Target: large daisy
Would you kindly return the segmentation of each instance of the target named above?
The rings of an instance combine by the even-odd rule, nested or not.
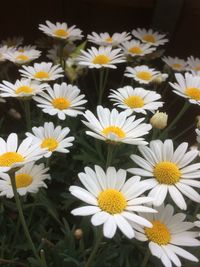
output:
[[[168,57],[164,57],[163,56],[162,61],[166,63],[167,67],[168,66],[175,71],[184,71],[186,70],[187,62],[184,60],[177,57],[173,57],[175,58],[169,56]]]
[[[138,146],[138,148],[143,157],[136,155],[131,155],[131,159],[141,168],[130,168],[128,171],[133,174],[140,175],[147,178],[145,180],[152,188],[150,192],[149,191],[149,196],[155,198],[153,204],[157,206],[161,205],[164,201],[168,193],[179,208],[186,210],[187,206],[183,196],[184,195],[194,201],[200,203],[200,196],[198,192],[193,189],[193,187],[200,188],[200,181],[195,180],[200,178],[200,163],[189,164],[194,160],[198,154],[198,150],[192,150],[186,153],[188,147],[188,143],[181,143],[174,152],[173,141],[169,139],[163,142],[159,140],[154,140],[150,142],[150,147],[144,146]]]
[[[40,63],[36,63],[32,66],[27,66],[23,65],[22,68],[24,68],[19,70],[19,71],[23,77],[36,80],[43,81],[50,81],[55,80],[59,78],[64,76],[63,73],[63,69],[59,66],[61,65],[53,65],[53,63],[51,62],[42,62]]]
[[[90,68],[103,68],[101,67],[108,68],[114,68],[112,69],[118,68],[114,65],[125,62],[125,59],[122,53],[121,52],[121,48],[113,49],[111,46],[105,47],[102,46],[98,48],[98,49],[94,47],[91,47],[91,49],[87,49],[87,51],[82,50],[81,53],[83,54],[78,57],[77,58],[78,64],[85,66],[87,66]]]
[[[74,25],[70,27],[68,27],[67,23],[62,23],[56,22],[56,24],[54,24],[47,20],[46,23],[46,25],[42,24],[39,25],[39,29],[44,33],[49,36],[52,37],[64,40],[72,41],[82,39],[83,35],[81,33],[83,32],[79,29],[75,27],[77,26]]]
[[[146,114],[147,112],[145,111],[149,111],[153,112],[157,110],[159,108],[163,106],[163,102],[158,101],[156,101],[161,99],[161,95],[153,91],[142,89],[144,88],[134,88],[130,86],[125,86],[125,87],[117,89],[118,90],[111,90],[112,93],[109,96],[110,99],[115,102],[114,105],[116,105],[121,108],[126,110],[130,110],[133,112]]]
[[[0,138],[0,173],[9,171],[9,170],[14,168],[21,167],[27,163],[30,162],[35,161],[43,157],[46,152],[46,149],[40,149],[37,144],[35,145],[32,144],[32,138],[27,138],[23,140],[19,146],[18,145],[18,138],[17,134],[13,133],[11,133],[8,137],[6,141],[2,138]]]
[[[129,55],[133,57],[138,56],[143,56],[151,53],[156,50],[156,48],[151,46],[151,45],[146,43],[146,44],[139,42],[141,41],[134,40],[130,40],[132,41],[127,41],[123,43],[122,43],[121,47],[123,50],[125,54],[125,55]]]
[[[71,143],[74,141],[74,137],[71,136],[67,137],[68,133],[69,135],[70,129],[66,127],[62,129],[61,126],[54,127],[54,124],[51,122],[45,122],[43,127],[33,127],[32,130],[33,134],[29,133],[30,132],[26,133],[27,136],[32,138],[34,144],[38,144],[41,148],[46,148],[47,150],[47,154],[46,152],[45,157],[49,157],[51,156],[53,152],[67,153],[69,152],[68,147],[70,147],[74,144]]]
[[[0,83],[0,96],[5,97],[11,97],[24,98],[28,98],[41,92],[46,89],[49,85],[44,83],[40,83],[39,81],[35,81],[28,79],[22,78],[21,80],[17,80],[14,84],[7,81],[3,81],[1,85]]]
[[[87,134],[93,137],[104,141],[115,142],[120,142],[134,145],[143,144],[147,144],[143,136],[149,133],[149,132],[152,127],[150,124],[142,123],[145,118],[141,118],[136,120],[136,116],[128,116],[128,111],[119,112],[115,109],[110,110],[101,106],[97,106],[97,117],[90,111],[88,110],[83,114],[87,121],[82,121],[86,126],[93,131],[86,131],[86,135]]]
[[[72,84],[67,84],[63,82],[62,84],[54,84],[53,88],[49,87],[47,92],[41,92],[39,96],[36,96],[32,98],[37,102],[37,106],[41,108],[43,108],[42,109],[44,113],[48,113],[50,115],[57,115],[59,119],[63,120],[68,116],[76,117],[78,114],[82,114],[82,110],[85,108],[82,105],[86,103],[88,101],[84,99],[85,95],[84,94],[80,94],[80,89],[76,86],[70,85]]]
[[[189,73],[185,73],[185,75],[179,74],[181,73],[176,73],[175,76],[177,82],[175,83],[168,83],[174,88],[173,92],[183,97],[188,99],[190,103],[200,105],[200,77],[198,76],[193,76],[193,75]]]
[[[7,60],[8,60],[16,64],[20,64],[18,65],[30,63],[32,61],[40,57],[41,53],[41,51],[34,49],[28,49],[23,51],[17,50],[13,51],[11,50],[7,52],[4,54]]]
[[[137,240],[143,241],[147,241],[151,254],[160,259],[165,267],[172,267],[172,263],[178,267],[182,266],[181,262],[179,258],[180,257],[194,262],[198,262],[198,259],[189,252],[181,247],[184,246],[189,247],[193,247],[200,246],[200,241],[196,239],[199,233],[190,231],[194,227],[193,223],[185,221],[186,215],[181,213],[174,214],[174,207],[169,204],[165,206],[163,205],[157,208],[159,213],[153,214],[145,214],[144,217],[152,223],[153,227],[151,228],[146,227],[142,227],[138,225],[133,224],[133,227],[137,228],[135,236]]]
[[[126,237],[133,238],[135,234],[133,229],[130,224],[131,221],[143,226],[148,227],[152,226],[150,222],[142,217],[135,214],[138,212],[156,212],[154,209],[147,207],[143,204],[151,202],[153,200],[147,197],[141,196],[148,188],[145,182],[141,182],[139,176],[134,176],[126,181],[126,171],[121,169],[117,171],[114,167],[109,167],[105,172],[100,166],[95,166],[95,171],[88,167],[85,168],[85,172],[78,175],[81,182],[86,189],[78,186],[70,186],[69,191],[70,189],[71,194],[89,205],[72,210],[73,215],[85,216],[92,215],[91,221],[94,226],[103,225],[103,233],[105,237],[112,238],[115,234],[118,227]]]
[[[15,173],[15,180],[17,191],[20,195],[24,196],[28,193],[37,193],[39,189],[39,188],[43,187],[47,188],[47,186],[43,180],[50,179],[50,175],[47,173],[49,169],[50,168],[45,168],[44,164],[35,165],[37,164],[30,162],[32,163],[28,163]],[[0,196],[5,196],[8,198],[12,198],[14,195],[12,187],[11,182],[10,176],[6,173],[1,173],[0,176]]]
[[[166,38],[166,34],[161,34],[157,31],[155,31],[151,29],[147,30],[145,29],[137,28],[137,29],[132,31],[133,36],[134,36],[143,42],[151,44],[152,46],[156,46],[163,45],[167,42],[170,41]]]

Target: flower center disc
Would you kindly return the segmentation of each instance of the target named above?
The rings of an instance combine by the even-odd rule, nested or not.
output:
[[[179,169],[176,164],[171,162],[165,161],[161,162],[160,162],[155,165],[154,170],[153,172],[155,177],[159,183],[171,185],[177,183],[180,179],[181,173]]]
[[[144,71],[140,71],[142,72],[138,72],[136,75],[139,79],[147,81],[150,81],[152,77],[152,74],[150,72]]]
[[[108,37],[108,39],[107,37],[105,41],[108,43],[112,43],[113,41],[112,37]]]
[[[143,40],[148,42],[155,43],[156,41],[154,36],[152,35],[146,34],[148,35],[144,35],[143,38]]]
[[[18,188],[27,187],[31,184],[33,180],[32,176],[29,175],[24,173],[19,173],[21,174],[17,174],[15,175],[16,187]]]
[[[111,61],[110,60],[108,56],[104,55],[100,55],[96,56],[93,60],[93,63],[96,64],[101,64],[99,65],[107,64]]]
[[[127,204],[126,200],[123,194],[115,189],[106,189],[106,190],[101,192],[98,197],[98,204],[101,209],[111,214],[115,214],[120,213],[124,210]]]
[[[25,61],[29,60],[29,57],[25,55],[22,54],[16,57],[17,60]]]
[[[192,99],[196,100],[200,100],[200,88],[188,88],[185,90],[185,94],[191,98]]]
[[[56,98],[52,101],[52,105],[56,108],[60,110],[66,109],[70,107],[70,101],[68,99],[60,97],[61,98]]]
[[[44,79],[48,79],[49,77],[49,73],[45,71],[38,71],[40,72],[36,72],[34,76],[34,78]]]
[[[124,103],[131,108],[140,108],[144,106],[144,101],[141,97],[137,96],[132,96],[128,97],[128,98],[124,100]]]
[[[41,148],[48,148],[49,151],[53,151],[57,148],[58,144],[57,140],[56,140],[53,138],[45,138],[41,144]]]
[[[23,93],[28,94],[32,94],[33,93],[33,89],[30,87],[26,86],[22,86],[18,88],[17,88],[15,92],[17,94]]]
[[[136,47],[132,47],[128,50],[130,53],[137,54],[141,54],[142,52],[141,48],[139,47],[138,47],[134,46]]]
[[[182,68],[182,65],[178,63],[174,63],[172,66],[172,68],[178,70]]]
[[[114,139],[111,137],[115,137],[117,136],[119,138],[124,138],[126,136],[123,130],[116,126],[110,126],[108,127],[104,129],[103,129],[102,133],[108,137]]]
[[[55,31],[54,34],[59,37],[67,37],[68,36],[68,32],[66,30],[62,29],[59,29]]]
[[[200,66],[198,66],[196,67],[195,68],[196,71],[200,71]]]
[[[8,167],[14,164],[19,162],[23,162],[24,160],[24,159],[19,153],[13,152],[7,152],[1,155],[0,156],[0,166],[4,167],[2,166],[4,166]]]
[[[170,232],[169,231],[165,224],[164,224],[159,221],[155,221],[157,220],[153,221],[152,222],[153,226],[154,227],[150,228],[145,227],[144,230],[146,235],[149,240],[154,242],[160,245],[166,245],[170,242],[171,238]]]

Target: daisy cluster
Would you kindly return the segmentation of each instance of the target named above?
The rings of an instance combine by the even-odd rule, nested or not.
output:
[[[0,97],[11,103],[18,101],[24,109],[22,116],[26,125],[19,134],[12,133],[6,138],[0,137],[0,197],[5,198],[15,198],[18,205],[16,194],[25,198],[28,193],[32,196],[43,188],[50,190],[53,183],[52,173],[56,172],[56,179],[62,169],[69,181],[62,181],[64,187],[63,194],[67,189],[69,201],[65,210],[75,216],[90,216],[86,228],[90,223],[100,231],[106,244],[110,244],[108,239],[121,240],[125,237],[136,250],[142,255],[138,242],[145,242],[151,254],[159,259],[165,267],[182,266],[181,258],[198,263],[198,257],[182,247],[200,247],[199,233],[200,217],[198,213],[200,200],[200,166],[198,149],[191,150],[187,142],[178,142],[173,130],[178,120],[191,105],[200,106],[200,59],[190,56],[186,61],[177,57],[161,56],[168,41],[167,34],[151,29],[135,29],[130,32],[115,33],[111,34],[107,32],[99,33],[93,32],[84,37],[81,30],[75,26],[70,26],[66,23],[45,21],[38,29],[48,37],[40,50],[34,45],[23,45],[23,38],[15,38],[2,41],[0,48],[0,62],[8,65],[8,69],[18,67],[18,76],[14,82],[3,76],[0,86]],[[166,88],[174,93],[174,98],[185,101],[183,109],[179,111],[176,117],[168,122],[165,99]],[[85,266],[94,266],[97,245],[103,248],[102,239],[97,237],[96,244]],[[109,71],[114,73],[120,64],[123,71],[120,83],[117,78],[120,74],[120,68],[116,73],[116,82],[109,83]],[[79,223],[67,213],[66,217],[73,229]],[[200,131],[198,126],[195,131],[197,143],[200,144]],[[166,64],[161,71],[156,68],[156,61]],[[143,261],[136,266],[144,266],[149,259],[145,256]],[[68,177],[72,171],[74,177]],[[132,266],[123,259],[127,266]],[[90,85],[93,77],[94,85]],[[81,243],[80,250],[85,246]],[[64,164],[58,165],[64,160]],[[51,209],[51,214],[55,214]]]

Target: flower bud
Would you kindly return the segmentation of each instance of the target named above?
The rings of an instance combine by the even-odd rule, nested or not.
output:
[[[167,125],[168,115],[166,113],[157,111],[151,118],[150,121],[150,123],[154,128],[159,129],[164,129]]]
[[[74,231],[74,235],[77,240],[78,240],[82,239],[83,235],[83,233],[82,229],[77,229]]]
[[[22,118],[20,113],[13,108],[11,108],[10,110],[9,108],[8,114],[15,119],[20,120]]]

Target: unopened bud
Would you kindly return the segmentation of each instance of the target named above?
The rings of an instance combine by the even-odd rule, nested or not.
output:
[[[82,239],[83,235],[83,233],[82,229],[77,229],[74,231],[74,235],[77,240],[78,240]]]
[[[13,108],[11,108],[8,112],[9,115],[14,118],[18,120],[21,119],[21,114]]]
[[[157,111],[151,118],[150,121],[150,123],[154,128],[159,129],[163,129],[167,126],[168,116],[166,113]]]
[[[165,81],[166,81],[167,77],[168,79],[168,74],[165,73],[163,74],[160,73],[160,74],[156,76],[153,80],[153,82],[159,84]]]

